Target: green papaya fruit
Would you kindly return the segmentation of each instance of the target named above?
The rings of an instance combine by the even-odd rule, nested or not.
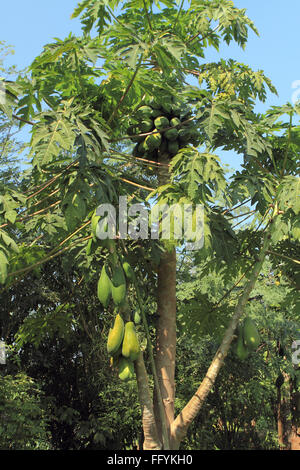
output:
[[[123,269],[121,266],[117,266],[115,270],[114,271],[111,282],[111,292],[113,300],[115,304],[115,305],[119,305],[123,303],[125,299],[126,295],[126,281]]]
[[[243,335],[243,329],[241,325],[238,326],[237,334],[238,332],[237,339],[235,346],[235,351],[237,356],[240,360],[244,360],[248,357],[249,353],[249,352],[245,345],[244,346]]]
[[[142,120],[143,119],[147,119],[151,117],[152,113],[152,108],[148,106],[144,105],[139,108],[138,109],[135,114],[136,114],[137,118]]]
[[[123,356],[132,360],[133,361],[135,361],[138,357],[140,353],[140,348],[138,338],[135,329],[134,322],[127,322],[125,325],[124,340],[123,338],[122,349],[122,356]]]
[[[105,308],[107,308],[109,304],[111,297],[111,292],[112,294],[111,287],[111,281],[107,273],[106,267],[107,266],[103,265],[100,276],[98,282],[97,288],[97,292],[98,298],[104,307]]]
[[[179,119],[176,117],[175,117],[171,119],[170,122],[170,126],[174,127],[177,126],[181,125],[181,123],[180,119]]]
[[[260,342],[260,336],[256,327],[253,321],[248,317],[244,319],[243,330],[243,337],[245,346],[250,350],[254,350],[259,346]]]
[[[91,231],[94,242],[95,241],[97,240],[96,231],[98,223],[100,219],[100,216],[96,215],[96,211],[95,211],[91,219]]]
[[[146,133],[152,131],[154,128],[153,120],[149,119],[145,119],[141,121],[140,121],[138,125],[139,128],[141,133]]]
[[[164,137],[170,141],[172,141],[172,142],[176,140],[178,136],[178,130],[175,128],[171,129],[170,129],[164,132]]]
[[[134,272],[131,266],[128,261],[124,261],[122,265],[124,272],[128,280],[133,280],[135,276]]]
[[[124,337],[124,323],[123,319],[120,314],[117,314],[114,323],[113,328],[110,328],[107,341],[107,350],[108,354],[113,355],[118,353]]]
[[[140,324],[141,322],[141,317],[138,311],[135,311],[133,316],[133,320],[136,325]]]
[[[179,149],[179,146],[178,141],[170,141],[168,144],[168,150],[171,155],[176,155]]]
[[[162,130],[169,127],[170,125],[170,123],[168,119],[164,116],[158,116],[154,121],[154,125],[156,129],[161,130]]]
[[[160,133],[155,133],[146,137],[145,142],[145,146],[147,150],[151,151],[156,149],[160,146],[162,139],[162,137]]]
[[[119,378],[123,381],[127,381],[134,378],[134,366],[133,362],[129,359],[122,357],[121,357],[118,363],[118,372]]]

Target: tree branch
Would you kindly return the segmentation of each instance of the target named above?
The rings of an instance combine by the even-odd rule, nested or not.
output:
[[[263,245],[261,249],[260,256],[255,265],[243,292],[239,298],[232,318],[223,338],[222,342],[215,355],[210,365],[204,378],[197,391],[173,422],[171,427],[172,437],[178,446],[185,435],[190,425],[199,412],[206,398],[210,392],[215,382],[217,376],[229,351],[231,343],[233,339],[236,328],[243,313],[250,294],[253,289],[265,259],[271,240],[270,231],[273,225],[265,234]]]

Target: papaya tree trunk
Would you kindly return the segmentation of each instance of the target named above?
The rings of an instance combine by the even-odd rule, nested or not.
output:
[[[158,268],[157,291],[157,309],[156,340],[155,361],[161,395],[165,412],[165,422],[169,439],[168,446],[172,448],[170,440],[171,424],[174,419],[175,385],[175,369],[176,347],[176,249],[170,251],[166,251],[162,254]],[[161,165],[159,172],[159,186],[168,183],[170,179],[168,169],[169,158],[167,154],[160,155],[159,162]],[[162,425],[157,404],[155,399],[154,405],[160,437],[162,433]]]
[[[135,368],[137,383],[139,399],[141,405],[142,415],[142,421],[144,437],[143,448],[145,450],[160,450],[162,447],[161,442],[158,436],[157,426],[154,414],[152,397],[149,384],[148,377],[143,358],[142,351],[138,358],[135,362]]]
[[[176,254],[174,249],[171,253],[165,253],[162,258],[160,264],[158,274],[157,311],[158,311],[156,351],[155,360],[158,377],[166,418],[167,431],[170,437],[170,430],[174,417],[175,385],[175,366],[176,344]]]

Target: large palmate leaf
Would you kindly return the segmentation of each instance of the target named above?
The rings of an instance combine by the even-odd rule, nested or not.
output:
[[[200,153],[194,148],[185,148],[178,153],[172,160],[171,166],[174,180],[180,177],[180,181],[185,185],[188,197],[192,200],[205,203],[211,200],[213,196],[219,195],[225,188],[226,184],[224,173],[220,164],[219,158],[215,155],[208,153]]]
[[[292,175],[286,175],[282,180],[279,186],[277,198],[280,209],[285,212],[290,208],[296,216],[300,213],[300,178]]]

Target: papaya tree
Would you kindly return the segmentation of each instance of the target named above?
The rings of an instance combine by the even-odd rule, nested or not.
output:
[[[249,31],[257,33],[253,22],[229,0],[199,0],[188,2],[137,0],[129,2],[84,0],[74,10],[73,17],[82,17],[82,37],[69,36],[46,45],[25,74],[13,83],[4,82],[6,99],[0,108],[12,119],[31,128],[30,154],[31,170],[23,197],[1,196],[0,259],[2,294],[13,283],[21,282],[27,273],[49,260],[68,252],[68,264],[71,259],[82,272],[80,283],[97,279],[99,301],[111,317],[111,328],[107,333],[107,348],[113,371],[123,380],[136,380],[141,407],[145,449],[177,449],[212,388],[236,334],[247,303],[266,257],[270,257],[276,270],[278,259],[291,276],[291,284],[296,289],[299,279],[299,261],[289,253],[297,250],[299,234],[299,187],[298,168],[299,129],[295,123],[297,108],[288,104],[259,115],[254,110],[255,100],[265,101],[268,91],[277,93],[271,82],[264,74],[234,60],[205,63],[206,48],[219,49],[220,44],[234,42],[245,48]],[[195,264],[204,260],[241,288],[237,301],[225,311],[223,337],[203,380],[199,376],[199,388],[176,417],[174,408],[177,320],[176,278],[178,254],[191,248],[192,239],[179,234],[180,221],[170,209],[201,206],[203,215],[201,229],[203,243],[196,245]],[[218,154],[222,150],[234,152],[242,163],[242,169],[228,178]],[[126,221],[120,207],[125,204],[137,204],[141,213],[139,231],[134,226],[134,212],[129,208]],[[163,218],[158,216],[156,229],[151,224],[153,208],[165,208]],[[252,226],[237,231],[235,226],[252,216]],[[164,216],[169,216],[171,231],[164,237]],[[217,316],[227,295],[225,291],[214,311]],[[206,304],[197,306],[200,324]],[[105,218],[100,208],[114,208]],[[30,237],[31,243],[20,244],[22,237]],[[247,210],[236,216],[236,209],[244,206]],[[287,113],[289,122],[281,121]]]

